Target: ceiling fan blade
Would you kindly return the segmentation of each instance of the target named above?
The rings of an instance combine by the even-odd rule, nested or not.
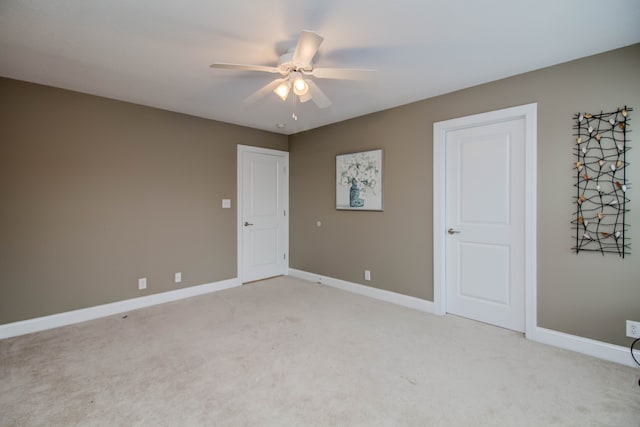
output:
[[[310,74],[317,78],[334,79],[357,80],[374,80],[376,76],[376,70],[370,69],[354,69],[332,68],[324,68],[314,68]]]
[[[310,66],[311,62],[324,38],[317,33],[310,31],[302,31],[299,37],[298,42],[293,55],[293,62],[295,66],[302,69]]]
[[[237,70],[241,70],[256,71],[274,73],[280,73],[280,71],[277,67],[256,65],[244,64],[219,63],[214,63],[210,65],[210,68],[228,69]]]
[[[306,80],[309,87],[309,92],[311,96],[312,101],[320,108],[325,108],[329,107],[332,103],[329,99],[312,80]]]
[[[259,89],[244,100],[245,104],[253,104],[261,98],[267,95],[273,91],[279,84],[287,80],[286,78],[279,78],[281,79],[276,79]]]

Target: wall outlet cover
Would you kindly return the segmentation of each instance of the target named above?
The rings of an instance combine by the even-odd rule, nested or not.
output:
[[[626,333],[627,337],[636,338],[640,338],[640,322],[628,320],[626,322]]]
[[[146,289],[147,287],[147,281],[146,277],[142,278],[139,278],[138,281],[138,289],[141,290]]]

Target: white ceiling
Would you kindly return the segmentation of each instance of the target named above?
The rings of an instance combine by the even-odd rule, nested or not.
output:
[[[113,98],[270,131],[291,134],[490,81],[640,42],[640,1],[636,0],[420,0],[183,0],[1,0],[0,5],[0,75]],[[292,117],[293,105],[271,95],[248,107],[242,100],[274,78],[274,74],[210,69],[211,62],[226,62],[275,65],[280,54],[294,45],[301,30],[314,30],[325,37],[314,63],[320,67],[373,68],[378,70],[376,82],[315,80],[334,103],[323,111],[310,102],[296,106],[297,122]],[[287,124],[285,129],[276,129],[277,122]]]

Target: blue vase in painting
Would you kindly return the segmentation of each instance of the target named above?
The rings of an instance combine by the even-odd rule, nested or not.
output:
[[[351,184],[352,184],[350,188],[350,207],[363,207],[364,205],[364,201],[360,196],[360,189],[358,188],[357,181],[353,179]]]

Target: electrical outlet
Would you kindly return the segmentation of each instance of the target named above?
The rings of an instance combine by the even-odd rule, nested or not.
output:
[[[174,279],[175,283],[180,283],[182,281],[182,277],[181,272],[176,272],[175,275]]]
[[[370,281],[371,279],[371,274],[370,270],[365,270],[364,273],[364,278],[366,281]]]
[[[627,337],[636,338],[640,338],[640,322],[628,320],[626,322],[626,333]]]
[[[146,277],[142,278],[139,278],[138,281],[138,289],[141,290],[146,289],[147,287],[147,281]]]

